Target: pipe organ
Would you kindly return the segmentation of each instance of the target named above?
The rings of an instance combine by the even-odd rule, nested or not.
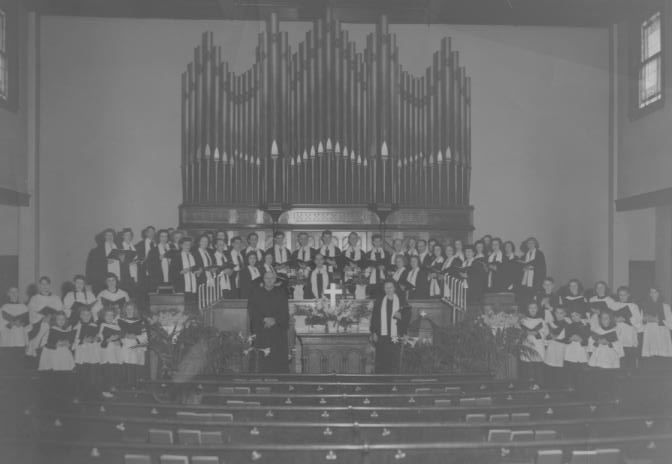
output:
[[[444,38],[424,74],[418,76],[400,66],[396,35],[390,33],[386,16],[381,16],[374,33],[367,35],[364,51],[358,51],[346,32],[327,10],[326,17],[316,21],[295,50],[288,45],[287,33],[280,30],[276,14],[271,14],[265,31],[259,34],[255,64],[240,75],[233,72],[222,58],[222,47],[213,44],[213,33],[205,33],[182,77],[182,183],[183,187],[182,224],[194,225],[227,222],[235,210],[238,220],[247,210],[250,223],[291,223],[291,211],[355,211],[375,226],[393,220],[390,214],[427,212],[427,217],[444,214],[440,228],[455,222],[463,232],[471,229],[469,194],[471,171],[471,83],[449,38]]]

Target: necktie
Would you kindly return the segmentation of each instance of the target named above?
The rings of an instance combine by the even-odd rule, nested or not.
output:
[[[317,285],[318,289],[317,287],[318,297],[320,297],[321,298],[323,294],[323,279],[322,272],[318,272],[317,279],[316,278]]]

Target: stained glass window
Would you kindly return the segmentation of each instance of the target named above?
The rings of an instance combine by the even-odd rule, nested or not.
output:
[[[6,15],[4,11],[0,9],[0,99],[4,100],[8,100],[9,94],[9,74],[6,44],[7,43],[6,36]]]
[[[639,64],[638,89],[638,108],[642,109],[649,105],[662,99],[662,53],[661,30],[661,13],[657,12],[641,23],[640,32],[640,39],[641,47]]]

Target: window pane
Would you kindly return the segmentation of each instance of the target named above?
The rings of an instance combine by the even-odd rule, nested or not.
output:
[[[6,100],[8,97],[8,74],[6,58],[4,54],[0,54],[0,98]]]
[[[0,52],[5,53],[6,51],[5,46],[6,48],[6,29],[5,14],[3,10],[0,10]]]
[[[642,24],[642,62],[661,51],[661,34],[660,13],[657,13]]]
[[[656,57],[644,65],[641,70],[639,88],[640,100],[640,108],[660,99],[662,95],[661,90],[661,61],[660,57]]]

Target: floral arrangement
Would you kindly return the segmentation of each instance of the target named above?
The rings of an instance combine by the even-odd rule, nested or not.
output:
[[[347,286],[368,285],[369,281],[370,269],[362,270],[358,265],[352,265],[347,267],[344,272],[345,276],[345,280],[344,285]]]
[[[329,323],[345,330],[350,326],[359,324],[363,319],[370,318],[373,307],[372,301],[364,302],[351,299],[341,299],[333,306],[328,298],[324,297],[308,305],[298,305],[295,307],[294,316],[306,316],[306,324],[311,325],[325,325],[326,330],[329,330]]]

